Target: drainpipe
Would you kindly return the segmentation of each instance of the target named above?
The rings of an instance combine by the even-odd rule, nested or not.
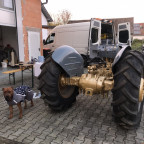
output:
[[[42,3],[43,5],[48,3],[48,0],[45,1],[47,2]]]

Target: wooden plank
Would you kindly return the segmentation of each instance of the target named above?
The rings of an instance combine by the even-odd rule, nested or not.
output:
[[[16,69],[14,70],[2,72],[4,74],[8,74],[18,72],[22,70],[20,69]]]

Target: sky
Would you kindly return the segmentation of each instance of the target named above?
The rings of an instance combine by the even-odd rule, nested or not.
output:
[[[57,14],[63,10],[68,10],[72,15],[71,20],[81,20],[93,18],[117,18],[134,17],[134,22],[137,23],[144,23],[144,0],[48,0],[48,4],[45,5],[46,8],[51,16]],[[42,2],[45,1],[47,0],[42,0]]]

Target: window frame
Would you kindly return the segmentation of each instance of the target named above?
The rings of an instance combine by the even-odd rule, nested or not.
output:
[[[13,12],[15,11],[15,1],[14,0],[10,0],[12,1],[12,6],[13,8],[4,7],[4,4],[3,7],[1,4],[0,6],[0,10],[3,10]],[[3,2],[5,1],[3,0],[2,0]]]
[[[51,33],[46,40],[46,44],[49,44],[54,43],[55,33]],[[50,38],[53,37],[53,40],[48,40],[50,41],[48,42],[47,43],[48,39],[52,39]]]
[[[120,43],[127,43],[127,41],[129,40],[129,31],[126,29],[126,30],[121,30],[121,31],[119,31],[119,41]],[[128,38],[127,41],[124,42],[123,39],[121,39],[122,35],[123,35],[123,33],[127,33],[127,38]],[[122,40],[122,41],[121,41]]]

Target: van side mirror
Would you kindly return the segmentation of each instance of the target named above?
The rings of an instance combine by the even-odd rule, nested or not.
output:
[[[54,41],[55,40],[50,40],[50,42],[48,43],[53,43]]]

